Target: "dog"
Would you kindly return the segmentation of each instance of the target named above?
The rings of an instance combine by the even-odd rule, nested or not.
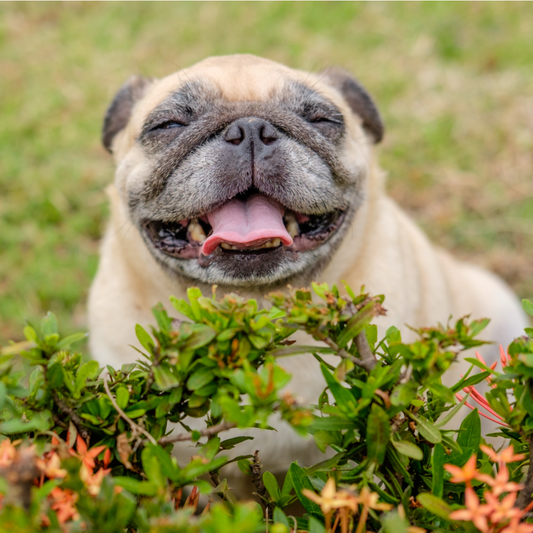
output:
[[[105,115],[102,144],[113,154],[117,167],[114,184],[108,190],[111,201],[111,218],[102,244],[100,264],[89,297],[90,352],[97,361],[117,367],[136,360],[134,325],[154,323],[150,309],[158,302],[168,303],[169,296],[184,297],[187,287],[195,285],[208,292],[215,283],[220,294],[235,292],[260,299],[270,290],[309,285],[312,280],[337,285],[343,280],[356,289],[364,285],[369,292],[386,294],[387,315],[376,320],[381,334],[392,324],[400,328],[405,339],[413,333],[403,325],[419,327],[446,323],[450,315],[492,318],[483,338],[507,345],[528,323],[515,296],[501,279],[477,267],[456,260],[446,252],[433,246],[406,214],[386,195],[384,176],[377,163],[375,146],[383,139],[384,125],[374,102],[362,85],[343,69],[331,68],[316,74],[296,70],[249,54],[210,58],[160,80],[132,76],[118,92]],[[313,444],[278,426],[278,432],[262,432],[259,442],[252,442],[243,454],[260,447],[266,468],[279,473],[294,459],[304,465],[321,460]],[[283,365],[293,376],[289,390],[313,403],[325,386],[317,365],[307,363],[306,355],[285,359]],[[454,369],[451,380],[457,379],[459,371]]]

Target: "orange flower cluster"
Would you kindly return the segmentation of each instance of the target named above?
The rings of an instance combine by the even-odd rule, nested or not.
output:
[[[364,533],[366,530],[366,521],[368,517],[369,509],[380,510],[388,510],[392,509],[392,505],[384,503],[378,503],[378,494],[371,492],[369,488],[365,486],[358,494],[351,490],[341,490],[337,491],[334,479],[330,477],[319,495],[307,489],[303,489],[302,492],[305,496],[319,505],[325,516],[326,533],[334,533],[340,523],[342,533],[346,533],[352,529],[349,525],[355,515],[358,514],[360,504],[362,508],[357,528],[355,533]],[[336,511],[336,518],[332,527],[331,522],[332,516]]]
[[[494,462],[498,464],[498,470],[495,477],[479,472],[476,467],[477,458],[474,454],[462,468],[448,464],[443,467],[452,474],[450,481],[454,483],[465,483],[465,509],[453,511],[450,515],[451,520],[471,521],[481,533],[533,533],[533,525],[522,521],[533,505],[529,506],[522,510],[515,507],[517,496],[523,485],[509,481],[509,473],[507,463],[521,461],[527,457],[523,454],[515,454],[512,445],[498,453],[489,447],[481,445],[481,449]],[[485,503],[481,504],[479,499],[471,484],[473,479],[481,481],[490,486],[490,490],[483,493]]]
[[[99,493],[103,478],[112,470],[107,468],[111,460],[111,451],[104,446],[100,446],[89,449],[83,439],[78,435],[76,441],[76,451],[70,448],[67,452],[81,460],[80,476],[90,494],[95,496]],[[40,488],[47,480],[60,479],[67,477],[67,471],[61,467],[61,459],[56,450],[59,445],[60,441],[54,437],[52,441],[53,449],[45,453],[40,457],[35,454],[35,445],[25,448],[33,453],[35,465],[40,475],[32,482]],[[79,495],[69,489],[63,489],[58,485],[51,492],[48,497],[50,507],[56,514],[58,522],[63,525],[71,521],[79,520],[80,516],[75,506]],[[7,468],[15,462],[19,453],[17,446],[21,441],[11,442],[8,438],[0,443],[0,468]],[[103,467],[94,472],[96,465],[95,459],[104,449]],[[50,520],[44,514],[41,518],[43,527],[50,525]]]

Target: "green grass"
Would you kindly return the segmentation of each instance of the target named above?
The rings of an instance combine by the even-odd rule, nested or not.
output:
[[[87,291],[97,266],[98,242],[108,213],[103,188],[113,177],[113,164],[99,142],[102,114],[117,88],[132,72],[161,77],[210,55],[247,52],[266,56],[301,69],[316,70],[335,63],[353,71],[374,95],[385,119],[388,133],[381,149],[381,162],[389,176],[389,190],[438,243],[505,276],[521,296],[532,296],[533,198],[533,3],[265,3],[33,3],[0,3],[0,341],[19,338],[24,318],[34,320],[50,308],[57,314],[66,333],[84,327]]]

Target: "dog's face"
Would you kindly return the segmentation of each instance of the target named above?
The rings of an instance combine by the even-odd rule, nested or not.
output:
[[[317,75],[296,71],[267,60],[251,56],[230,56],[209,59],[161,80],[131,78],[117,94],[106,115],[103,134],[104,146],[114,153],[118,166],[116,183],[131,218],[154,257],[170,274],[207,284],[268,287],[311,278],[331,260],[363,198],[371,145],[381,140],[383,128],[379,115],[369,96],[355,80],[341,70],[329,70]]]

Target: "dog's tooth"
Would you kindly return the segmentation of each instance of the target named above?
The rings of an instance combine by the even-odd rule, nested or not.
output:
[[[296,219],[292,213],[287,213],[284,218],[285,218],[286,226],[288,232],[291,237],[293,238],[299,234],[299,227],[298,223]]]
[[[276,238],[269,242],[271,242],[271,247],[275,248],[280,246],[281,242],[280,238]]]
[[[230,250],[234,249],[234,247],[228,243],[223,242],[223,243],[220,244],[221,247],[226,250]]]
[[[202,227],[196,218],[191,220],[188,229],[190,233],[191,238],[196,241],[202,243],[206,240],[206,236],[204,231]]]

